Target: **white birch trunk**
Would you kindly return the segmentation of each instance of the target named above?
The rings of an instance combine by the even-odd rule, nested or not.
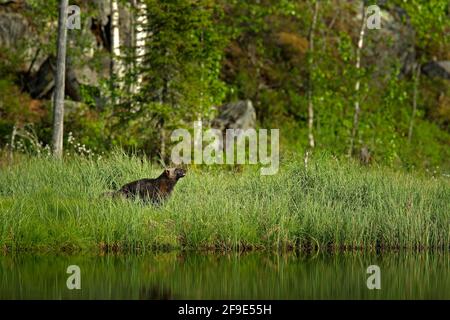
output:
[[[314,8],[313,18],[311,26],[309,33],[309,68],[308,91],[308,140],[310,148],[315,148],[315,141],[313,132],[314,118],[313,93],[312,90],[313,82],[313,78],[312,74],[314,65],[313,59],[314,51],[314,34],[317,21],[317,17],[319,8],[319,2],[320,1],[316,0]]]
[[[122,78],[124,69],[120,60],[121,55],[120,44],[119,16],[119,9],[117,0],[111,0],[110,4],[111,6],[111,75],[116,77],[120,80]]]
[[[360,29],[359,38],[356,51],[356,62],[357,80],[355,86],[355,96],[354,113],[353,126],[350,140],[350,144],[348,152],[348,157],[352,156],[354,149],[355,140],[357,135],[359,125],[360,103],[360,97],[359,93],[360,89],[360,78],[359,73],[361,62],[360,64],[361,58],[361,52],[363,47],[364,39],[366,24],[366,10],[364,6],[364,2],[362,2],[362,20]]]
[[[147,29],[148,25],[147,12],[147,5],[141,0],[136,0],[135,3],[137,14],[135,21],[135,65],[139,67],[143,63],[146,50]],[[136,82],[133,86],[133,92],[138,93],[141,89],[143,78],[142,74],[138,72],[136,78]]]

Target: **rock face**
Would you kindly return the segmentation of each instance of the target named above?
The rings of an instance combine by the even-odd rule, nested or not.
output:
[[[432,78],[437,78],[450,79],[450,61],[432,61],[427,63],[422,66],[422,72],[426,75]]]
[[[48,58],[40,67],[38,71],[35,75],[30,76],[30,78],[27,82],[28,90],[32,98],[38,99],[42,99],[49,95],[53,89],[54,85],[54,73],[56,69],[56,63],[55,59]]]
[[[24,53],[24,64],[19,67],[18,72],[36,72],[40,64],[45,60],[37,54],[39,49],[29,47],[29,43],[39,42],[34,34],[31,30],[30,26],[26,19],[20,13],[5,11],[0,11],[0,48],[6,48],[14,53],[16,50],[20,51],[24,45],[29,48]]]
[[[27,51],[24,56],[24,62],[17,71],[21,78],[25,89],[34,99],[50,99],[54,86],[55,59],[35,44],[47,42],[47,35],[42,36],[27,20],[21,13],[26,6],[26,0],[0,0],[0,47],[8,48],[8,50],[21,52],[22,42],[26,41]],[[67,61],[66,72],[66,95],[75,101],[81,101],[80,85],[98,86],[100,80],[109,76],[110,70],[110,57],[108,51],[110,51],[110,0],[91,0],[97,10],[96,15],[84,20],[81,30],[68,34],[68,45],[77,50],[80,55],[72,61]],[[119,25],[121,42],[121,46],[130,47],[132,43],[131,15],[130,6],[123,4],[119,6],[120,12],[120,21]]]
[[[416,63],[415,40],[415,33],[414,29],[409,22],[409,18],[404,10],[395,6],[388,10],[381,8],[381,29],[377,30],[372,30],[366,29],[366,41],[364,51],[364,56],[362,63],[367,66],[375,66],[375,75],[381,78],[386,78],[392,69],[392,64],[397,60],[401,66],[401,73],[404,75],[412,75]],[[437,78],[450,79],[450,61],[431,61],[422,66],[422,73],[427,76],[433,78]],[[380,6],[384,5],[387,1],[379,1]],[[357,19],[361,19],[361,15],[358,15]]]
[[[375,66],[375,75],[383,79],[389,76],[392,70],[393,63],[396,59],[400,63],[402,74],[409,74],[412,72],[415,60],[414,37],[414,29],[409,25],[405,12],[397,7],[394,7],[389,10],[380,9],[381,21],[381,29],[373,29],[375,30],[366,29],[366,35],[363,64],[367,66]],[[361,20],[361,14],[357,17]]]
[[[49,57],[40,67],[38,71],[35,75],[31,75],[27,82],[27,88],[33,98],[38,99],[49,99],[54,87],[54,76],[56,68],[56,61],[54,57]],[[70,97],[75,101],[81,101],[80,85],[78,81],[69,59],[68,58],[66,67],[65,88],[65,94]]]
[[[218,129],[222,130],[224,133],[226,129],[244,129],[255,128],[256,124],[256,113],[252,103],[250,100],[243,100],[235,102],[228,103],[219,108],[219,114],[212,122],[212,127]]]
[[[28,30],[28,23],[20,14],[11,12],[0,12],[0,46],[4,46],[9,48],[14,47],[18,45],[20,41],[26,34]]]

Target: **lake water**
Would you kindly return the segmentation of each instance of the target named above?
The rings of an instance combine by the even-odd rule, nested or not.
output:
[[[171,252],[140,255],[106,255],[102,256],[36,255],[25,254],[0,256],[0,299],[450,299],[450,256],[448,252],[422,253],[390,253],[379,255],[353,253],[304,255],[291,253],[285,254],[252,253],[244,254],[204,254],[180,252]],[[81,290],[67,290],[66,281],[69,276],[66,272],[69,265],[76,265],[80,267],[81,275]],[[368,278],[367,267],[374,264],[380,267],[381,290],[369,290],[366,283]]]

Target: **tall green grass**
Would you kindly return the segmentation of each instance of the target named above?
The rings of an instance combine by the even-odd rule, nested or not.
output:
[[[394,172],[384,168],[365,168],[354,164],[325,157],[314,157],[306,170],[300,160],[284,160],[278,174],[271,176],[261,176],[256,167],[246,166],[241,173],[223,169],[191,168],[185,178],[181,179],[169,201],[160,208],[144,205],[140,202],[102,197],[103,192],[114,189],[134,179],[157,176],[162,169],[141,158],[115,153],[106,158],[99,160],[72,158],[61,161],[43,158],[30,158],[11,167],[3,167],[0,172],[0,248],[9,251],[22,250],[45,251],[108,250],[126,251],[176,248],[181,249],[240,250],[255,249],[363,249],[368,250],[388,248],[450,248],[450,183],[447,178],[429,178],[417,175]]]

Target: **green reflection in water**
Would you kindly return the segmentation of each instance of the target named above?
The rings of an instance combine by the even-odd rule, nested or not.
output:
[[[379,255],[370,255],[358,253],[345,253],[333,255],[322,254],[314,256],[291,254],[278,255],[265,253],[233,254],[225,255],[172,252],[147,255],[67,256],[21,254],[12,256],[0,256],[0,299],[7,299],[450,299],[450,257],[447,252],[423,253],[391,253]],[[66,281],[69,275],[65,271],[69,265],[78,265],[81,269],[81,290],[67,290]],[[369,276],[366,272],[367,267],[374,264],[381,268],[381,290],[367,290],[366,281]]]

